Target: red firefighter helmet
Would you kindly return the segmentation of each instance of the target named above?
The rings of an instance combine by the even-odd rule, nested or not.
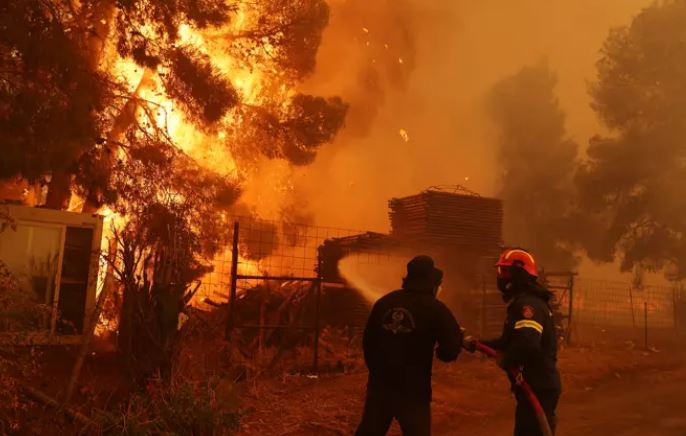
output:
[[[534,277],[538,277],[536,262],[532,254],[523,249],[517,248],[509,249],[502,252],[496,266],[497,267],[499,276],[503,276],[505,273],[504,267],[508,267],[514,265],[519,266],[525,270],[530,275]]]

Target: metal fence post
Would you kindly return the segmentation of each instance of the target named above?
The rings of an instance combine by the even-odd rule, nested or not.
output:
[[[647,301],[644,301],[644,339],[645,349],[648,350],[648,308]]]
[[[630,307],[631,311],[632,319],[632,325],[635,330],[636,327],[636,322],[634,310],[633,290],[633,286],[629,286]]]
[[[239,222],[235,221],[234,225],[232,251],[231,272],[230,290],[227,323],[225,333],[225,339],[229,341],[233,329],[235,318],[236,295],[238,274],[238,259],[239,255],[238,251],[239,233]]]
[[[319,355],[320,320],[320,314],[321,298],[323,277],[322,266],[322,258],[320,252],[317,259],[317,279],[315,283],[316,288],[315,305],[314,333],[313,356],[313,370],[314,372],[318,371]]]
[[[480,313],[481,317],[480,324],[480,336],[483,338],[486,334],[486,328],[487,306],[486,289],[486,285],[484,277],[482,277],[481,292],[482,290],[481,301],[481,309]]]
[[[672,293],[673,315],[673,327],[676,333],[680,332],[679,331],[678,307],[678,291],[675,285],[672,289]]]
[[[572,341],[571,337],[572,337],[573,314],[574,294],[574,274],[572,273],[569,277],[569,305],[568,309],[567,330],[567,335],[566,339],[567,345],[571,345]]]

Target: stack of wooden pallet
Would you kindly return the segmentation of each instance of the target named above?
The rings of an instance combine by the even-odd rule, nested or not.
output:
[[[486,254],[498,250],[502,243],[502,224],[503,214],[502,203],[499,199],[486,198],[471,194],[431,190],[427,190],[417,195],[393,199],[389,202],[392,236],[399,240],[417,244],[441,247],[462,247],[474,252]]]

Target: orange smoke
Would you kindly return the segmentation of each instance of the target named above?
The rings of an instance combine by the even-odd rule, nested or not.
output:
[[[545,58],[558,79],[556,90],[562,110],[567,114],[567,132],[584,148],[589,137],[598,133],[600,126],[589,105],[587,82],[593,79],[601,45],[612,27],[623,25],[653,0],[625,0],[557,2],[534,0],[507,2],[493,0],[434,2],[418,0],[391,0],[372,2],[361,0],[332,0],[331,22],[325,33],[319,53],[317,71],[305,86],[312,92],[338,94],[351,104],[346,129],[333,146],[323,149],[314,165],[296,170],[294,177],[296,191],[309,202],[318,222],[383,231],[388,229],[386,203],[388,199],[414,193],[436,184],[464,184],[483,195],[496,195],[502,171],[496,160],[496,136],[487,112],[485,101],[489,91],[499,80]],[[405,141],[400,129],[406,132],[410,140]]]

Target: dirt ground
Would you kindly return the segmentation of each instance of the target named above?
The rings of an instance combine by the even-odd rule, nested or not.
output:
[[[573,347],[560,351],[560,366],[564,387],[558,414],[559,418],[558,436],[584,435],[641,436],[686,436],[686,414],[682,411],[686,392],[686,349],[678,353],[665,351],[619,350]],[[361,415],[367,374],[365,368],[358,363],[347,374],[283,375],[278,378],[259,377],[238,383],[238,397],[243,398],[240,436],[351,435]],[[434,373],[433,429],[435,435],[457,435],[490,436],[511,434],[514,404],[505,375],[489,360],[463,352],[457,363],[448,365],[436,363]],[[119,386],[125,385],[108,353],[99,352],[92,355],[84,370],[84,380],[90,380],[77,394],[74,405],[87,398],[103,407],[115,400]],[[76,434],[76,430],[59,422],[44,419],[55,414],[50,410],[35,404],[21,427],[29,432],[16,434],[50,434],[59,427],[62,434]],[[65,364],[63,368],[51,367],[54,371],[50,380],[44,380],[37,387],[57,397],[71,366]],[[346,365],[359,361],[359,356],[352,356]],[[399,429],[395,426],[390,434],[399,435]],[[72,362],[64,357],[59,361]]]
[[[686,416],[683,412],[683,402],[686,397],[686,354],[676,354],[663,351],[646,352],[634,350],[603,351],[584,348],[568,348],[560,353],[560,366],[563,377],[564,391],[559,409],[559,436],[576,435],[604,435],[610,433],[614,436],[686,435]],[[286,376],[281,379],[252,386],[247,394],[246,413],[242,420],[242,435],[340,435],[353,433],[361,412],[366,372],[362,369],[349,374],[314,377],[302,376]],[[433,431],[435,435],[469,435],[478,436],[511,434],[514,401],[510,398],[508,384],[504,376],[491,362],[469,355],[463,355],[455,365],[437,364],[434,373]],[[391,434],[401,434],[395,426]]]

